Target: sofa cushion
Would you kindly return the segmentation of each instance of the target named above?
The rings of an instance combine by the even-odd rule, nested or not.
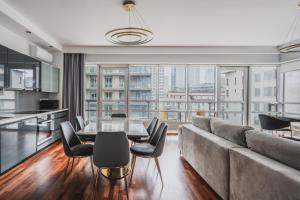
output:
[[[300,142],[274,136],[264,133],[257,131],[251,130],[253,131],[247,131],[246,133],[246,137],[247,145],[251,150],[278,161],[296,169],[300,170],[300,157]]]
[[[229,122],[219,119],[210,119],[212,132],[213,133],[218,136],[237,144],[245,147],[247,146],[246,144],[245,131],[253,129],[252,127],[247,126],[243,126],[231,124]]]
[[[194,117],[193,117],[192,121],[193,125],[197,127],[206,131],[211,132],[210,119],[212,119],[208,117],[196,116]]]

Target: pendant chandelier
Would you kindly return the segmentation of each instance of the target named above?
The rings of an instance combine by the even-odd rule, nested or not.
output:
[[[300,17],[300,3],[298,6],[298,10],[295,17],[293,22],[287,34],[286,39],[284,42],[284,46],[283,44],[279,49],[280,52],[282,53],[299,52],[300,52],[300,40],[293,41],[297,27],[299,23]]]
[[[108,41],[114,44],[123,45],[139,45],[144,44],[150,42],[153,38],[153,33],[148,27],[136,8],[135,3],[132,1],[124,1],[123,3],[123,7],[126,12],[128,12],[128,27],[114,29],[106,33],[105,36]]]

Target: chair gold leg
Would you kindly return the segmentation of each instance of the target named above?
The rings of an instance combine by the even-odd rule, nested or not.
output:
[[[96,175],[94,183],[95,189],[96,189],[98,182],[100,170],[99,167],[96,172]]]
[[[133,155],[132,160],[131,167],[131,171],[129,185],[131,185],[133,175],[135,166],[136,159],[136,155]]]
[[[75,158],[72,158],[71,171],[72,171],[74,163]]]
[[[159,173],[162,184],[163,187],[164,185],[163,181],[160,167],[158,158],[157,157],[153,158],[155,159],[155,162]]]
[[[129,199],[128,192],[127,178],[126,176],[124,177],[125,187],[127,199]]]
[[[93,180],[95,177],[93,164],[93,156],[90,156],[91,168],[92,170]]]
[[[64,171],[64,176],[66,176],[69,165],[70,161],[70,158],[68,158],[67,164]]]

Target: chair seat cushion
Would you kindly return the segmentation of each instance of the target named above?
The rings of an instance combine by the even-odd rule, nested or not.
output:
[[[130,140],[136,143],[143,143],[148,142],[150,137],[143,137],[141,138],[130,138]]]
[[[131,147],[130,148],[131,153],[136,154],[134,155],[147,156],[151,156],[153,153],[155,149],[155,146],[154,146],[150,144],[145,143],[141,144],[136,144]]]
[[[76,145],[72,147],[71,148],[71,149],[73,156],[89,156],[93,155],[93,145],[89,144],[80,144]]]

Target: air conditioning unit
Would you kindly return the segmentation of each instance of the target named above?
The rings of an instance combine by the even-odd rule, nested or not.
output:
[[[30,56],[31,56],[40,60],[50,63],[52,63],[53,59],[52,53],[51,55],[48,51],[37,46],[31,45],[30,48]]]

